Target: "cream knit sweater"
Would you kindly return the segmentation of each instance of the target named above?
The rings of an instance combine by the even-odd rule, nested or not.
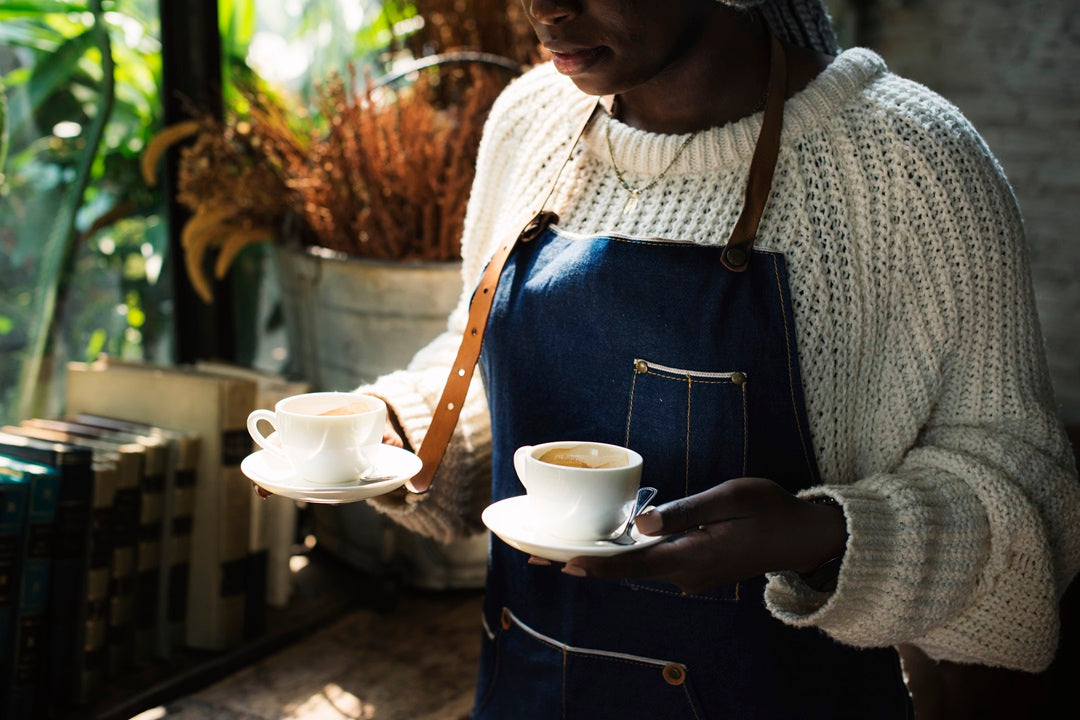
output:
[[[1057,601],[1080,564],[1080,493],[1069,447],[1055,413],[1032,295],[1021,219],[1011,189],[985,144],[956,108],[920,85],[893,76],[872,51],[848,50],[786,105],[783,141],[770,202],[762,221],[758,243],[787,255],[810,427],[824,485],[804,494],[835,497],[847,516],[849,543],[834,593],[814,593],[789,573],[771,575],[765,599],[774,616],[792,625],[817,626],[841,642],[864,647],[914,642],[934,658],[1039,671],[1051,661],[1057,642]],[[482,142],[463,237],[465,291],[445,333],[416,355],[408,369],[382,378],[366,389],[388,400],[415,448],[423,438],[461,337],[470,294],[495,243],[522,226],[567,149],[568,136],[593,102],[546,64],[515,81],[494,106]],[[632,184],[644,185],[666,166],[685,137],[649,134],[604,117],[598,118],[579,145],[548,208],[558,210],[563,228],[584,233],[608,230],[708,244],[724,243],[737,215],[761,118],[760,114],[696,136],[663,180],[642,196],[634,217],[619,217],[628,196],[616,180],[604,133],[609,122],[616,163]],[[395,493],[374,504],[407,526],[442,540],[481,529],[478,517],[490,490],[490,426],[478,374],[433,491],[422,498]]]

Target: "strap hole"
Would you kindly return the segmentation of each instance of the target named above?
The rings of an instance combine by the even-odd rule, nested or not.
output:
[[[446,406],[448,410],[452,411],[455,409],[455,405],[453,402],[449,402]]]
[[[465,369],[464,368],[460,368],[457,373],[459,377],[464,377],[466,373]]]

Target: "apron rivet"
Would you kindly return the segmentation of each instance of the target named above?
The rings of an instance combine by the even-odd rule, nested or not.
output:
[[[733,267],[742,267],[747,263],[748,255],[744,249],[739,247],[734,247],[725,250],[724,253],[728,263]]]
[[[509,630],[511,624],[510,611],[504,607],[501,612],[500,619],[500,624],[503,630]]]
[[[637,360],[635,363],[635,371],[640,374],[648,373],[649,368],[648,363],[644,360]]]
[[[734,372],[731,376],[731,380],[733,384],[741,386],[741,385],[745,384],[747,379],[745,374],[741,372]]]
[[[669,684],[675,686],[682,685],[685,681],[686,674],[682,666],[674,663],[670,663],[664,667],[662,672],[664,680]]]

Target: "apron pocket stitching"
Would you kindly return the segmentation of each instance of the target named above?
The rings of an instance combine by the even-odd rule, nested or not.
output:
[[[739,602],[739,583],[734,584],[735,590],[734,597],[712,597],[704,595],[692,594],[686,594],[655,587],[638,584],[631,580],[625,580],[623,586],[636,591],[644,591],[653,592],[683,599],[727,603]]]
[[[649,667],[657,667],[661,669],[669,665],[678,665],[688,672],[688,668],[685,664],[672,661],[668,661],[625,653],[572,646],[557,640],[534,629],[523,622],[512,611],[506,610],[512,622],[533,638],[561,652],[581,656],[596,657]]]
[[[700,716],[697,711],[695,703],[690,693],[688,686],[688,682],[683,682],[681,686],[687,699],[687,702],[696,720],[700,720]]]
[[[689,475],[690,453],[691,425],[691,393],[693,382],[688,374],[686,379],[687,387],[687,403],[686,422],[685,445],[684,476],[684,497],[689,496]]]
[[[629,447],[629,443],[633,410],[634,393],[635,393],[637,375],[639,374],[636,370],[632,370],[632,384],[631,386],[625,438],[624,446]]]
[[[745,478],[747,474],[748,460],[748,413],[747,392],[748,380],[744,380],[740,385],[742,402],[743,422],[743,441],[742,464],[742,474]]]

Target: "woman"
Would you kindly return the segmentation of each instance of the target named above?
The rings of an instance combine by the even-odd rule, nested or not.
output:
[[[574,558],[561,569],[492,541],[476,717],[887,718],[911,714],[892,645],[912,642],[934,658],[1039,671],[1053,659],[1057,632],[1056,601],[1080,563],[1080,498],[1066,440],[1056,419],[1034,310],[1019,214],[1008,184],[981,139],[953,107],[926,89],[889,74],[878,56],[862,49],[838,53],[825,11],[817,0],[524,0],[525,11],[554,61],[530,72],[499,97],[485,130],[463,238],[465,293],[446,333],[418,354],[410,366],[362,390],[384,397],[395,416],[387,440],[419,447],[463,336],[471,293],[498,243],[524,226],[540,206],[554,213],[505,260],[483,342],[481,366],[431,493],[386,495],[375,504],[404,525],[442,540],[479,529],[478,512],[486,503],[523,493],[510,461],[515,447],[558,438],[625,443],[645,456],[645,483],[660,487],[659,507],[637,521],[643,533],[671,535],[661,544],[612,558]]]

